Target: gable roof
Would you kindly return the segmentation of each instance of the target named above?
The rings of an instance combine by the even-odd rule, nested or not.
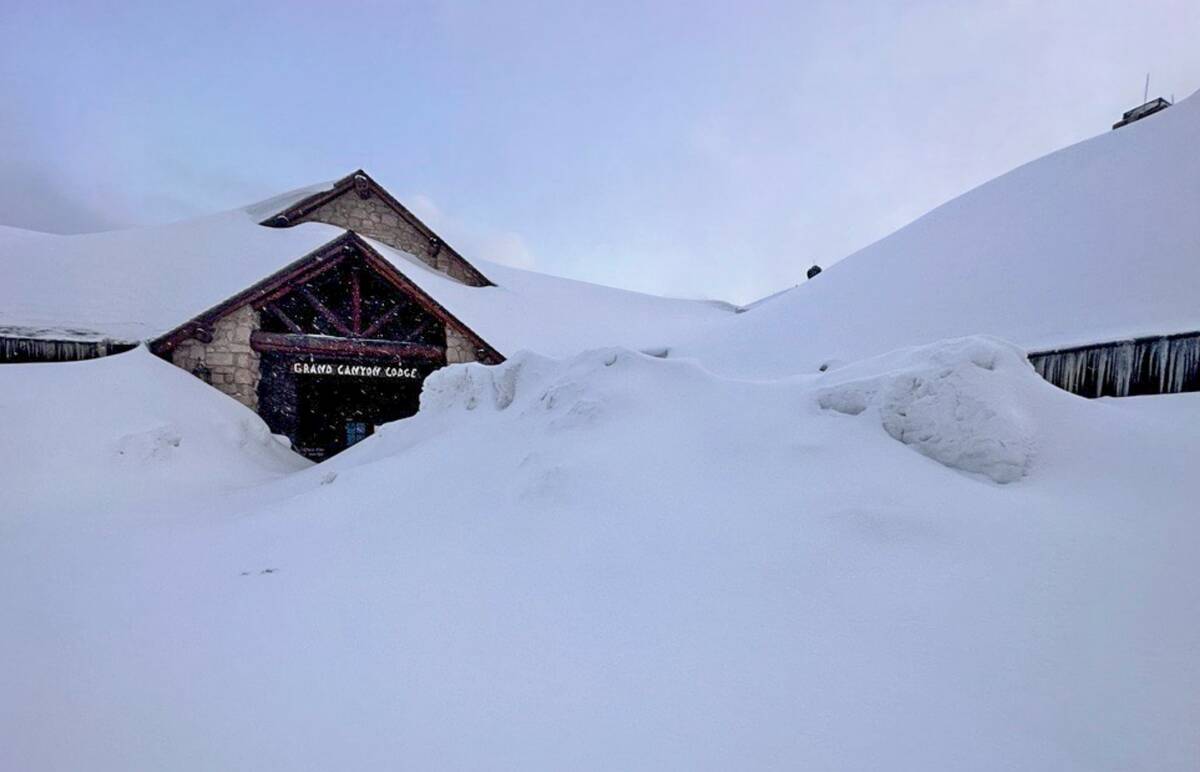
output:
[[[467,338],[482,353],[481,360],[494,365],[505,358],[481,337],[409,278],[371,245],[350,230],[344,233],[249,287],[222,301],[150,342],[151,351],[162,354],[171,350],[184,340],[195,336],[210,337],[212,325],[221,318],[246,305],[258,306],[262,301],[272,298],[289,285],[301,282],[320,271],[330,268],[351,256],[359,256],[380,276],[401,292],[405,293],[426,311]]]
[[[324,221],[317,216],[322,208],[343,196],[354,194],[363,199],[374,196],[432,245],[436,245],[435,251],[445,250],[464,268],[478,286],[488,286],[493,283],[474,265],[453,248],[438,234],[360,168],[331,184],[314,190],[298,200],[288,197],[279,202],[282,207],[262,220],[261,224],[268,227],[287,228],[308,220]],[[340,226],[346,223],[330,222]]]

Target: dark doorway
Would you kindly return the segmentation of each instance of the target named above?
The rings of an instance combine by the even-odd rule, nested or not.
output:
[[[435,365],[415,368],[407,364],[400,366],[395,360],[325,359],[264,351],[261,362],[263,377],[259,386],[260,413],[272,431],[289,437],[296,451],[315,461],[323,460],[372,435],[379,425],[411,416],[417,413],[422,382]]]

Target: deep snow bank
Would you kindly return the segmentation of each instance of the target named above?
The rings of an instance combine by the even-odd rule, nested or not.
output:
[[[41,482],[43,513],[71,526],[48,534],[20,517],[2,522],[0,585],[0,638],[0,671],[0,769],[497,769],[1126,770],[1193,771],[1200,724],[1200,625],[1190,612],[1200,591],[1194,553],[1200,534],[1191,485],[1200,437],[1157,405],[1191,404],[1191,394],[1148,403],[1083,400],[1057,390],[1013,363],[995,341],[960,341],[802,377],[760,382],[715,376],[696,363],[609,349],[558,360],[522,353],[501,367],[455,366],[431,377],[422,410],[323,464],[252,486],[261,437],[239,448],[238,406],[164,363],[125,354],[88,367],[48,366],[40,389],[20,395],[24,413],[62,411],[64,424],[85,424],[99,399],[123,400],[78,449],[58,449],[76,479],[107,480],[133,449],[138,473],[123,474],[121,507]],[[947,403],[959,398],[1018,408],[1036,430],[1037,452],[1030,474],[1016,484],[997,485],[936,464],[888,435],[882,419],[891,392],[919,394],[896,415],[930,398],[943,436],[961,429],[941,421]],[[45,463],[6,438],[5,488]],[[183,479],[206,483],[186,496],[161,496]],[[837,398],[856,417],[820,406],[822,394]],[[1015,384],[1010,403],[988,389]],[[965,421],[982,438],[991,423]],[[134,504],[151,517],[124,517]],[[27,449],[55,450],[49,438]]]
[[[1028,473],[1035,446],[1033,404],[1056,397],[1017,347],[996,339],[972,337],[904,350],[832,370],[818,377],[795,377],[772,382],[743,382],[710,375],[694,362],[658,359],[623,349],[596,350],[568,360],[555,360],[524,352],[496,368],[473,365],[444,369],[427,380],[420,408],[425,417],[453,411],[513,411],[528,432],[534,425],[561,428],[598,420],[615,400],[631,401],[638,394],[665,413],[669,402],[683,401],[702,384],[713,392],[742,392],[731,400],[764,399],[758,393],[773,392],[798,402],[813,398],[821,408],[852,416],[869,412],[892,438],[951,468],[986,476],[1000,483],[1014,482]],[[731,408],[713,404],[710,419],[718,423]]]
[[[76,505],[100,514],[168,496],[183,498],[264,481],[309,465],[278,443],[257,415],[188,374],[139,348],[120,355],[73,363],[6,365],[0,368],[0,472],[5,494],[0,519],[39,511],[69,509]]]
[[[460,409],[469,411],[481,408],[499,410],[514,408],[527,419],[539,413],[555,413],[582,417],[601,412],[600,393],[611,392],[614,379],[621,382],[623,391],[634,386],[629,379],[639,376],[651,378],[664,372],[655,370],[654,357],[627,349],[595,349],[564,360],[557,360],[526,351],[496,367],[473,365],[445,369],[434,374],[427,382],[421,396],[421,410],[434,413]],[[671,371],[692,370],[691,364],[671,364]],[[656,390],[651,392],[653,399],[660,393]]]
[[[1034,422],[1029,405],[1045,387],[1020,349],[999,340],[975,337],[949,341],[887,355],[833,372],[828,380],[839,381],[818,391],[820,407],[855,416],[870,409],[891,437],[950,467],[984,475],[1001,484],[1016,481],[1026,474],[1034,452]]]

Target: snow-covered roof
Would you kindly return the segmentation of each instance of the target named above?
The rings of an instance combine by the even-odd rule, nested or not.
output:
[[[721,302],[665,298],[517,269],[475,258],[471,262],[496,284],[490,287],[470,287],[435,271],[420,261],[375,240],[366,241],[469,327],[506,356],[524,348],[551,356],[565,356],[593,348],[616,345],[639,349],[660,349],[734,313],[735,307]]]
[[[699,356],[715,368],[762,373],[813,371],[826,360],[851,360],[962,335],[987,334],[1005,338],[1031,351],[1128,338],[1200,330],[1200,98],[1195,96],[1119,131],[1106,133],[1036,160],[960,196],[891,235],[832,266],[812,280],[732,318],[679,349]]]
[[[0,255],[6,280],[0,286],[0,326],[41,331],[45,337],[57,337],[66,330],[74,338],[109,338],[132,341],[150,339],[182,323],[341,234],[337,227],[313,223],[286,229],[260,227],[248,211],[241,209],[182,222],[147,228],[68,236],[45,234],[0,234]]]
[[[275,196],[245,207],[245,211],[257,221],[261,222],[294,206],[298,203],[314,195],[327,192],[333,189],[337,182],[332,180],[325,182],[303,187]]]
[[[71,236],[53,235],[8,228],[0,229],[0,335],[69,339],[149,340],[173,329],[343,234],[342,228],[311,222],[285,228],[263,227],[259,221],[330,185],[325,184],[298,190],[240,209],[163,226]],[[469,287],[432,270],[415,257],[372,240],[380,254],[504,355],[527,348],[551,355],[564,355],[595,346],[662,347],[694,327],[730,314],[732,308],[716,303],[668,299],[588,284],[477,261],[497,287]]]

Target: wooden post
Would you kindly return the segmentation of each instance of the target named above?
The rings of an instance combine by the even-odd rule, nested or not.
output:
[[[355,336],[362,334],[362,302],[361,293],[360,272],[358,266],[353,266],[350,271],[351,285],[351,301],[352,311],[351,328]]]

